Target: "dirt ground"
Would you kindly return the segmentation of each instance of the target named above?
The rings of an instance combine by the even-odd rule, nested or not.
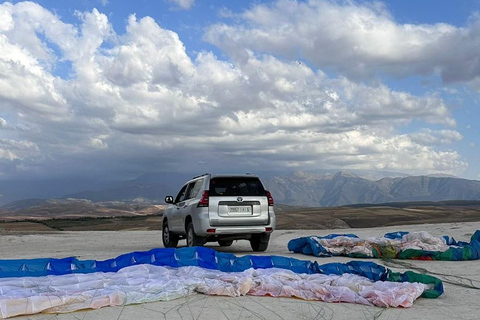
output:
[[[277,213],[277,229],[326,229],[349,228],[362,228],[433,223],[472,222],[480,221],[480,207],[476,206],[460,206],[456,207],[424,206],[401,208],[384,206],[386,207],[369,207],[357,208],[347,207],[325,208],[306,208],[294,210],[289,210]]]
[[[361,228],[432,223],[475,222],[480,221],[480,206],[451,206],[447,207],[435,206],[419,206],[406,208],[390,207],[369,207],[357,208],[347,207],[325,208],[298,208],[280,209],[276,211],[278,230],[293,229],[318,229]],[[86,217],[75,219],[70,218],[66,219],[59,218],[38,221],[32,220],[16,222],[0,222],[0,232],[23,232],[70,231],[106,231],[129,230],[161,230],[162,215],[142,215],[144,216],[116,217],[111,218],[105,217]]]
[[[328,303],[287,298],[244,296],[239,297],[211,296],[196,294],[169,301],[146,303],[121,307],[109,307],[96,310],[85,310],[64,314],[42,314],[13,318],[21,320],[92,320],[97,319],[116,320],[139,319],[207,320],[258,319],[386,319],[408,320],[415,319],[429,320],[448,319],[478,319],[478,291],[480,287],[480,260],[468,261],[438,261],[388,260],[368,259],[370,261],[382,264],[396,271],[410,270],[422,273],[427,273],[442,279],[444,283],[445,293],[437,299],[419,298],[411,308],[381,308],[356,304],[338,303]],[[0,233],[0,256],[4,259],[21,259],[48,257],[59,258],[73,256],[83,259],[108,259],[131,251],[144,251],[161,247],[161,230],[143,231],[59,231],[20,233],[12,234]],[[296,237],[314,235],[325,235],[331,233],[354,233],[361,237],[380,236],[388,232],[399,231],[427,231],[436,236],[451,235],[460,241],[468,241],[475,230],[480,229],[480,222],[403,225],[393,227],[337,229],[277,230],[273,233],[268,250],[261,255],[277,255],[312,261],[316,261],[320,264],[335,262],[347,262],[353,260],[364,260],[341,257],[320,258],[289,252],[287,248],[288,241]],[[236,241],[231,247],[219,247],[216,243],[207,245],[219,251],[234,253],[239,256],[253,253],[247,241]],[[186,246],[183,239],[178,245]]]

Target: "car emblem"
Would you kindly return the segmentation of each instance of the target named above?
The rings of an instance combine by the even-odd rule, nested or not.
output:
[[[241,197],[237,197],[237,202],[243,202],[243,198]]]

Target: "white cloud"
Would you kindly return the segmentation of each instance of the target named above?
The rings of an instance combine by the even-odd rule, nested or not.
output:
[[[81,35],[73,25],[65,24],[56,16],[39,5],[32,2],[21,2],[15,5],[8,3],[0,4],[0,15],[13,22],[3,26],[0,36],[0,95],[5,106],[27,117],[36,117],[48,118],[52,120],[61,120],[71,115],[62,87],[66,84],[58,78],[52,75],[52,66],[60,59],[69,60],[74,64],[77,78],[90,78],[95,79],[98,69],[95,68],[94,57],[100,45],[110,34],[110,28],[106,16],[94,9],[91,13],[79,14],[83,22]],[[60,48],[62,56],[57,56],[43,37]]]
[[[97,137],[95,138],[91,138],[90,140],[90,144],[93,148],[102,149],[108,148],[108,144],[104,142],[101,138],[102,137]]]
[[[410,93],[391,89],[386,84],[355,81],[345,76],[331,77],[303,62],[278,58],[252,46],[239,57],[222,43],[218,44],[231,54],[232,60],[221,60],[210,52],[201,52],[192,61],[177,33],[160,27],[150,16],[138,19],[133,15],[128,18],[125,34],[116,34],[105,15],[96,10],[76,14],[81,23],[77,26],[64,23],[55,15],[38,5],[29,2],[0,5],[0,65],[0,105],[9,111],[8,123],[14,130],[15,138],[3,141],[1,158],[16,164],[4,170],[29,172],[41,168],[55,172],[60,167],[70,170],[102,171],[176,169],[202,164],[202,169],[230,171],[232,162],[248,170],[291,167],[310,169],[338,167],[455,173],[462,171],[467,165],[455,151],[445,150],[443,146],[462,138],[454,129],[455,121],[449,107],[441,97],[434,93],[417,96]],[[298,9],[309,17],[313,6],[321,5],[330,10],[343,12],[343,7],[333,4],[313,1],[310,5],[279,1],[277,7],[292,13],[290,18],[282,16],[285,34],[289,34],[290,23],[298,23]],[[258,6],[245,14],[245,18],[260,26],[273,26],[280,13],[265,6]],[[352,6],[349,15],[358,10],[359,24],[365,16],[392,24],[389,16],[375,9]],[[71,62],[72,75],[67,80],[56,76],[53,71],[60,60]],[[427,128],[415,134],[399,134],[413,121]],[[237,46],[244,42],[242,30],[230,45]],[[48,41],[60,47],[60,53],[49,49]],[[233,36],[230,29],[235,27],[225,26],[224,35]],[[429,124],[449,129],[429,130]],[[272,31],[272,42],[276,36],[280,47],[281,39]],[[380,62],[384,53],[375,53]],[[296,39],[284,47],[296,45]]]
[[[183,78],[192,76],[193,71],[193,66],[185,51],[183,44],[179,39],[177,34],[171,31],[160,28],[151,17],[146,17],[138,21],[134,15],[128,18],[127,34],[121,38],[121,44],[108,52],[108,56],[104,56],[104,61],[102,61],[102,69],[109,81],[116,85],[123,86],[131,86],[135,84],[148,83],[151,85],[169,85],[174,86],[182,82]]]
[[[34,143],[25,140],[17,141],[9,139],[0,139],[0,159],[14,160],[19,159],[23,159],[30,156],[37,155],[39,151],[38,146]]]
[[[23,54],[30,53],[30,58],[38,61],[41,67],[51,68],[51,66],[58,58],[48,44],[39,36],[40,34],[57,45],[62,50],[80,49],[76,45],[77,30],[72,26],[64,23],[54,14],[35,3],[31,2],[20,2],[14,5],[7,2],[0,5],[0,14],[7,23],[3,23],[1,28],[2,34],[7,38],[9,43],[23,49]],[[27,59],[21,55],[17,60]]]
[[[444,81],[471,81],[480,78],[480,65],[477,60],[480,49],[480,19],[474,16],[466,27],[458,28],[444,23],[415,25],[397,23],[384,6],[366,2],[313,0],[307,2],[282,0],[267,4],[259,4],[244,12],[242,24],[233,25],[219,24],[210,27],[204,39],[225,50],[231,56],[241,60],[247,50],[281,55],[290,58],[303,58],[320,68],[331,67],[350,77],[360,77],[371,76],[379,73],[386,73],[396,76],[422,75],[440,73]]]
[[[195,1],[196,0],[166,0],[170,3],[174,4],[176,7],[177,8],[184,10],[188,10],[194,5]]]
[[[450,144],[457,141],[461,140],[463,138],[461,134],[454,130],[433,130],[426,128],[418,132],[410,135],[411,139],[416,142],[423,145],[437,145]]]
[[[5,127],[6,127],[7,123],[8,122],[4,119],[0,117],[0,128]]]

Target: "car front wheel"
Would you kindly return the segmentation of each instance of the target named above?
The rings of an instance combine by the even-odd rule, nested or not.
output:
[[[167,221],[166,220],[163,224],[162,231],[162,238],[163,244],[165,248],[172,247],[176,247],[179,241],[178,236],[170,232]]]
[[[205,243],[205,238],[197,236],[195,233],[194,229],[193,224],[191,221],[187,226],[187,231],[186,229],[187,237],[187,245],[188,247],[199,246],[203,246]]]

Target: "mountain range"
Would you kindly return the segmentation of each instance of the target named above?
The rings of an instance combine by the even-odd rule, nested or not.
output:
[[[480,181],[464,179],[451,176],[410,176],[392,177],[391,175],[375,180],[379,176],[369,173],[365,175],[347,172],[325,173],[313,173],[297,171],[286,175],[276,175],[262,179],[267,189],[271,191],[276,203],[306,207],[332,207],[356,204],[376,204],[396,202],[426,201],[469,200],[480,200]],[[161,203],[166,195],[176,195],[183,182],[188,180],[191,176],[175,174],[145,174],[135,179],[106,184],[100,187],[84,188],[85,191],[66,193],[74,187],[62,189],[68,191],[60,195],[58,189],[55,198],[74,199],[86,199],[96,202],[115,201]],[[10,199],[21,200],[21,196],[13,194],[11,192]],[[46,197],[35,196],[39,198],[52,197],[53,192],[45,193]]]
[[[300,206],[319,207],[333,207],[354,204],[375,204],[395,202],[428,201],[466,200],[480,200],[480,181],[464,179],[447,176],[428,176],[386,177],[375,181],[363,178],[355,174],[344,172],[338,172],[334,174],[312,174],[298,171],[286,176],[279,176],[266,179],[265,183],[278,203]]]

